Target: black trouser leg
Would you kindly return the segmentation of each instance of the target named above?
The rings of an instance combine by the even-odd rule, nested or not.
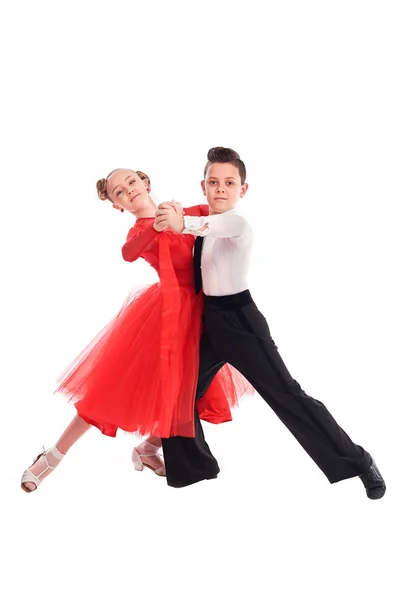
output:
[[[238,369],[256,389],[327,477],[331,483],[361,474],[369,468],[371,459],[362,447],[355,444],[337,423],[324,404],[307,395],[292,377],[283,362],[275,344],[271,337],[267,322],[247,293],[250,301],[243,305],[243,295],[237,294],[241,299],[238,305],[231,305],[222,299],[208,297],[204,314],[204,326],[214,351],[226,361]]]
[[[163,452],[166,466],[167,484],[173,487],[183,487],[205,479],[215,478],[219,472],[219,467],[205,440],[201,422],[195,409],[195,438],[189,438],[177,436],[162,440]],[[224,363],[210,345],[208,338],[203,335],[200,345],[200,364],[199,377],[196,398],[200,398],[204,395],[216,374]]]

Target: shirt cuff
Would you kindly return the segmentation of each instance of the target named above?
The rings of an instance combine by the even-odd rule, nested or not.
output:
[[[209,231],[209,228],[207,218],[203,217],[184,216],[184,228],[182,233],[187,234],[198,236],[206,236]]]

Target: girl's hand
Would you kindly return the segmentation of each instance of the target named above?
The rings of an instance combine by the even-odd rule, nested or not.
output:
[[[169,226],[165,223],[162,223],[158,222],[157,217],[153,224],[153,227],[155,231],[160,232],[165,231],[168,227]]]
[[[180,203],[173,200],[168,202],[163,203],[158,206],[159,209],[163,209],[171,207],[174,208],[175,212],[180,216],[184,216],[185,214],[183,207]]]
[[[184,229],[184,220],[183,216],[178,214],[171,205],[164,208],[159,207],[156,213],[156,218],[154,224],[155,227],[159,227],[162,232],[165,229],[169,229],[177,233],[181,233]]]

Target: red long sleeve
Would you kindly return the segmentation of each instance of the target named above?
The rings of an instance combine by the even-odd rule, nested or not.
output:
[[[201,204],[196,206],[188,207],[189,208],[184,207],[184,209],[185,215],[190,216],[208,216],[209,214],[209,206],[206,204]]]
[[[125,261],[133,262],[139,258],[143,252],[159,233],[152,227],[152,225],[143,229],[136,226],[129,231],[127,241],[122,248],[122,256]]]

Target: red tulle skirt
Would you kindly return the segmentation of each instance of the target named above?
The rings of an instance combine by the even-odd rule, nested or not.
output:
[[[174,291],[174,302],[167,300],[159,282],[133,294],[128,298],[118,314],[89,345],[58,380],[59,386],[56,391],[66,394],[75,404],[78,414],[87,422],[97,427],[106,435],[115,436],[118,429],[144,436],[153,435],[165,438],[177,435],[194,438],[194,406],[199,364],[199,349],[204,298],[202,294],[196,295],[191,287],[182,287]],[[205,396],[196,403],[201,419],[214,423],[220,423],[232,420],[230,408],[236,406],[241,395],[254,392],[248,382],[232,367],[225,365],[218,373]]]

